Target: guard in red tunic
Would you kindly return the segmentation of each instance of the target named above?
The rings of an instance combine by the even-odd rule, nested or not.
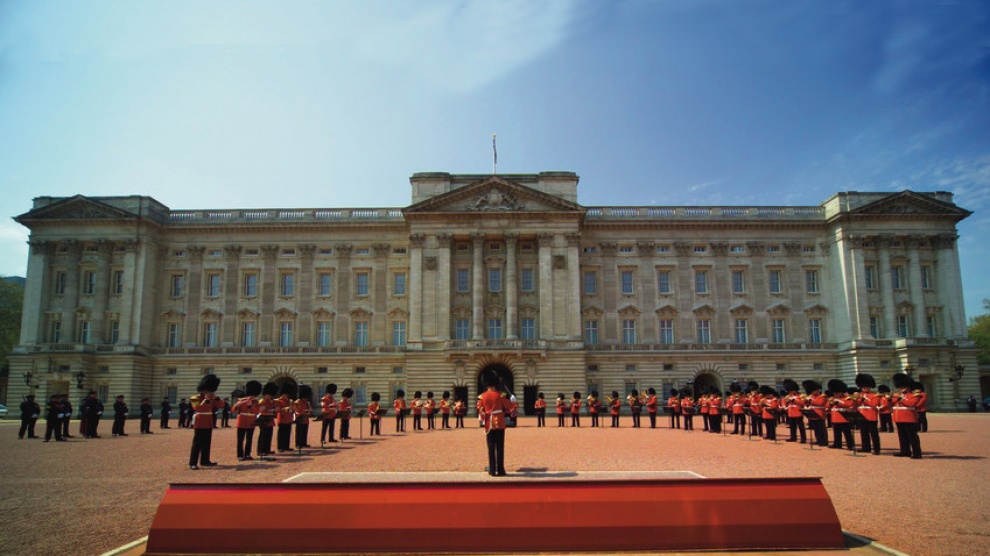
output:
[[[321,399],[321,408],[323,416],[323,423],[321,433],[321,444],[328,442],[334,443],[338,441],[335,438],[335,430],[337,411],[337,403],[334,395],[337,393],[337,385],[333,383],[326,385],[325,394]],[[327,441],[327,434],[329,431],[329,438]]]
[[[759,391],[760,387],[757,382],[751,381],[748,385],[748,406],[750,414],[750,436],[763,436],[763,431],[762,408],[760,404],[761,400],[761,396]]]
[[[296,395],[296,387],[294,382],[287,382],[283,383],[280,389],[280,396],[275,401],[276,405],[277,443],[277,448],[278,452],[286,452],[291,451],[291,441],[292,427],[294,420],[294,413],[292,407],[293,399]]]
[[[377,392],[373,392],[371,396],[371,402],[368,407],[369,418],[370,422],[370,432],[369,436],[374,436],[376,435],[381,436],[381,416],[378,411],[381,409],[380,398],[380,394]]]
[[[722,400],[718,388],[713,386],[710,391],[708,400],[709,408],[709,431],[713,433],[721,433],[721,427],[722,413],[721,415]]]
[[[670,396],[667,402],[667,407],[669,408],[670,424],[671,429],[675,428],[680,429],[681,427],[681,418],[682,410],[677,389],[672,389],[670,392]]]
[[[622,402],[617,391],[612,391],[610,397],[606,400],[609,406],[611,418],[611,426],[618,429],[619,425],[622,403]]]
[[[927,412],[928,410],[927,404],[928,398],[924,385],[920,382],[914,382],[913,392],[919,397],[919,402],[916,413],[918,418],[919,432],[922,433],[927,432],[928,428]]]
[[[350,388],[345,388],[341,393],[342,398],[338,403],[338,416],[341,420],[340,433],[340,440],[348,440],[352,438],[349,435],[349,429],[351,418],[351,414],[353,405],[351,399],[353,395],[353,390]]]
[[[556,412],[558,419],[558,427],[565,427],[565,412],[566,406],[565,397],[563,393],[559,393],[556,400]]]
[[[860,432],[862,451],[879,455],[881,450],[879,431],[878,427],[879,413],[884,406],[889,406],[887,398],[872,390],[877,386],[873,376],[865,373],[858,373],[855,379],[856,384],[860,389],[858,410],[865,420],[860,424]]]
[[[237,457],[238,461],[252,460],[251,454],[256,418],[260,408],[257,398],[261,393],[263,385],[259,382],[254,380],[246,382],[244,397],[239,397],[231,410],[237,414],[235,425],[237,430]]]
[[[393,408],[395,412],[396,420],[395,426],[396,424],[395,432],[405,432],[405,419],[406,403],[404,399],[404,390],[400,389],[396,391],[396,396],[393,402]]]
[[[468,407],[466,401],[463,397],[455,400],[453,412],[455,416],[455,428],[464,428],[464,417],[466,416]]]
[[[831,449],[843,449],[843,439],[845,439],[846,448],[851,450],[855,448],[853,442],[852,425],[846,415],[856,411],[856,403],[854,398],[849,394],[847,385],[839,379],[832,379],[827,382],[828,389],[833,392],[833,396],[829,403],[832,419],[833,433],[834,437]]]
[[[685,387],[680,393],[680,401],[682,413],[684,417],[684,431],[693,431],[693,419],[696,411],[695,404],[691,391]]]
[[[587,398],[589,415],[591,419],[591,427],[599,427],[599,410],[598,391],[592,390]]]
[[[486,390],[481,396],[481,408],[485,428],[488,451],[488,473],[492,476],[507,476],[504,461],[506,414],[512,410],[511,403],[496,390],[498,383],[498,377],[493,373],[485,373],[482,380]]]
[[[426,401],[424,405],[424,409],[427,417],[427,429],[431,430],[435,429],[435,423],[436,403],[434,399],[434,395],[432,391],[428,391],[426,397]]]
[[[639,428],[641,424],[641,417],[642,405],[640,396],[638,390],[632,389],[630,393],[627,397],[627,402],[630,407],[633,425],[633,428]]]
[[[546,403],[543,392],[539,392],[537,399],[534,403],[534,410],[537,417],[537,427],[541,428],[546,426],[546,420],[545,422],[547,404]]]
[[[213,414],[216,404],[216,398],[215,393],[220,383],[220,378],[213,374],[207,374],[201,380],[197,388],[199,394],[191,398],[193,417],[194,434],[189,461],[190,470],[198,470],[200,466],[212,467],[218,464],[211,461],[211,445],[213,428]]]
[[[914,459],[920,459],[922,455],[920,442],[917,409],[922,400],[913,390],[914,383],[910,376],[903,373],[893,375],[893,382],[896,392],[891,396],[892,410],[892,420],[897,429],[900,451],[893,456],[902,457],[910,457]]]
[[[646,406],[650,423],[650,428],[656,428],[656,420],[659,407],[656,391],[653,387],[649,387],[647,391],[648,397],[647,396]]]
[[[271,456],[272,452],[272,440],[275,424],[276,406],[274,397],[279,391],[278,385],[271,383],[266,383],[262,390],[262,397],[258,404],[258,417],[256,421],[259,429],[257,448],[257,454],[263,458]]]
[[[730,386],[731,399],[729,405],[733,420],[733,435],[746,435],[746,415],[747,401],[742,392],[742,386],[734,381]]]
[[[449,418],[453,408],[453,404],[450,399],[451,395],[449,391],[443,391],[440,407],[442,422],[441,426],[443,429],[447,429],[451,428],[449,424]]]
[[[827,396],[821,391],[822,385],[816,381],[812,380],[804,380],[802,386],[806,392],[805,403],[805,407],[812,410],[814,416],[808,416],[808,425],[815,437],[816,444],[820,446],[827,446],[828,444],[825,423],[827,408]]]
[[[571,427],[580,427],[580,414],[581,400],[579,392],[575,391],[571,400],[570,406],[571,418]]]
[[[308,443],[308,432],[312,408],[311,402],[312,396],[312,388],[308,385],[301,385],[299,388],[298,398],[293,403],[293,410],[295,414],[295,445],[297,450],[310,447]]]
[[[785,379],[782,384],[787,396],[783,400],[783,404],[786,409],[787,420],[790,431],[790,436],[787,442],[798,442],[798,431],[800,434],[800,441],[803,445],[806,441],[806,432],[802,410],[804,406],[804,402],[799,392],[799,386],[796,381],[789,379]]]
[[[764,423],[766,431],[766,439],[776,441],[777,414],[780,407],[776,392],[772,386],[764,385],[759,390],[761,397],[760,402],[760,406],[762,410],[762,419]]]
[[[891,396],[891,389],[885,384],[880,384],[877,389],[879,395],[885,399],[885,403],[881,406],[879,418],[880,427],[880,432],[894,432],[894,429],[892,421]]]
[[[411,408],[413,419],[413,426],[414,430],[423,430],[422,423],[422,414],[424,406],[425,405],[422,399],[422,391],[415,391],[413,397],[411,404]]]

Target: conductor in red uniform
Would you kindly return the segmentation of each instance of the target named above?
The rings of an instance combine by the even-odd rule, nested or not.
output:
[[[893,383],[896,390],[891,399],[892,407],[892,419],[897,431],[900,449],[894,456],[901,457],[910,457],[914,459],[920,459],[922,455],[920,442],[917,409],[923,400],[913,390],[914,383],[910,376],[903,373],[893,375]]]
[[[879,411],[888,405],[887,398],[873,391],[876,386],[876,382],[873,376],[865,373],[858,373],[854,379],[861,392],[858,410],[864,419],[860,426],[860,432],[862,451],[871,452],[875,455],[879,455],[881,450],[879,431],[878,427]]]
[[[498,377],[493,373],[485,373],[482,378],[486,390],[481,396],[481,406],[485,427],[489,461],[488,472],[490,476],[507,476],[504,465],[504,455],[506,416],[512,409],[510,401],[502,396],[496,389],[498,385]]]
[[[217,464],[211,461],[211,446],[213,427],[213,412],[216,405],[216,398],[215,393],[220,383],[220,378],[212,374],[207,374],[201,380],[197,389],[199,393],[192,403],[194,436],[189,461],[190,470],[198,470],[197,460],[201,466],[216,466]]]

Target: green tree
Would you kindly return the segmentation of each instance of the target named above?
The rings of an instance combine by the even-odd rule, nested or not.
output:
[[[978,357],[979,364],[990,364],[990,299],[983,299],[983,308],[987,313],[971,318],[968,328],[968,337],[975,342],[980,351]]]
[[[24,293],[24,287],[15,280],[0,277],[0,368],[7,369],[7,357],[18,343],[19,339]]]

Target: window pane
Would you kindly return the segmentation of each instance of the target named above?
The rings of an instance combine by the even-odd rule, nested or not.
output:
[[[489,319],[488,324],[488,339],[502,339],[502,323],[501,319]]]
[[[781,293],[781,272],[778,270],[771,270],[769,273],[769,289],[770,293]]]
[[[696,293],[708,293],[708,275],[707,271],[696,271],[695,275],[696,287]]]
[[[363,296],[368,295],[369,281],[369,277],[368,273],[358,273],[356,277],[356,295]]]
[[[363,321],[355,322],[355,333],[354,344],[357,346],[366,346],[368,341],[367,333],[368,331],[368,323]]]
[[[658,274],[658,292],[664,294],[671,293],[670,271],[660,271]]]
[[[465,340],[470,339],[470,321],[467,319],[458,319],[455,323],[455,339],[460,340]]]
[[[593,345],[599,343],[598,324],[598,320],[589,320],[584,322],[584,339],[585,343]]]
[[[318,295],[323,296],[332,296],[332,274],[328,273],[320,273],[319,278]]]
[[[283,296],[294,296],[294,274],[290,273],[286,273],[282,275],[281,294]]]
[[[406,346],[406,323],[403,321],[397,321],[393,323],[393,345],[400,346]]]
[[[489,292],[502,292],[501,275],[501,269],[493,268],[495,269],[489,269]]]
[[[520,335],[521,339],[530,340],[535,339],[535,319],[522,319],[520,325]]]
[[[317,346],[331,346],[331,323],[327,321],[320,321],[317,325]]]
[[[530,292],[534,290],[534,274],[532,269],[523,269],[521,273],[520,290],[526,292]]]
[[[468,269],[457,269],[456,274],[456,291],[461,293],[469,291],[470,277]]]
[[[710,332],[710,320],[698,320],[697,323],[697,342],[705,344],[710,343],[711,339]]]
[[[595,272],[584,272],[584,293],[588,295],[593,295],[597,293],[597,276]]]
[[[257,295],[257,286],[258,274],[245,274],[244,279],[244,296],[249,297],[253,297]]]
[[[732,271],[732,289],[733,293],[744,293],[745,290],[744,275],[743,271],[738,270],[736,271]]]
[[[406,273],[396,273],[394,276],[394,284],[393,293],[397,296],[406,295]]]
[[[245,322],[242,326],[242,345],[246,347],[252,347],[256,345],[256,337],[255,330],[257,325],[253,322]]]
[[[806,293],[818,293],[818,274],[816,270],[807,270],[805,274],[806,278]]]
[[[629,271],[623,271],[621,274],[621,290],[623,294],[634,294],[634,289],[633,272]]]
[[[674,336],[673,323],[673,319],[662,319],[660,322],[660,336],[659,338],[661,343],[672,344]]]
[[[636,344],[636,320],[623,320],[622,324],[623,336],[623,343],[628,344]]]

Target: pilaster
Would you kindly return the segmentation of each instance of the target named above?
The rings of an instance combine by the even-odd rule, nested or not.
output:
[[[484,329],[483,325],[484,313],[483,299],[484,285],[484,267],[483,262],[484,234],[475,233],[471,235],[473,260],[472,271],[473,280],[472,287],[472,339],[479,340],[484,338]]]
[[[511,233],[505,235],[506,253],[506,277],[505,281],[506,293],[506,321],[507,339],[516,339],[518,336],[517,329],[518,325],[517,320],[518,301],[517,300],[518,274],[516,262],[516,252],[518,240],[518,234]]]
[[[553,235],[545,233],[538,236],[539,284],[540,320],[540,338],[547,340],[553,338],[553,303],[552,252]]]

